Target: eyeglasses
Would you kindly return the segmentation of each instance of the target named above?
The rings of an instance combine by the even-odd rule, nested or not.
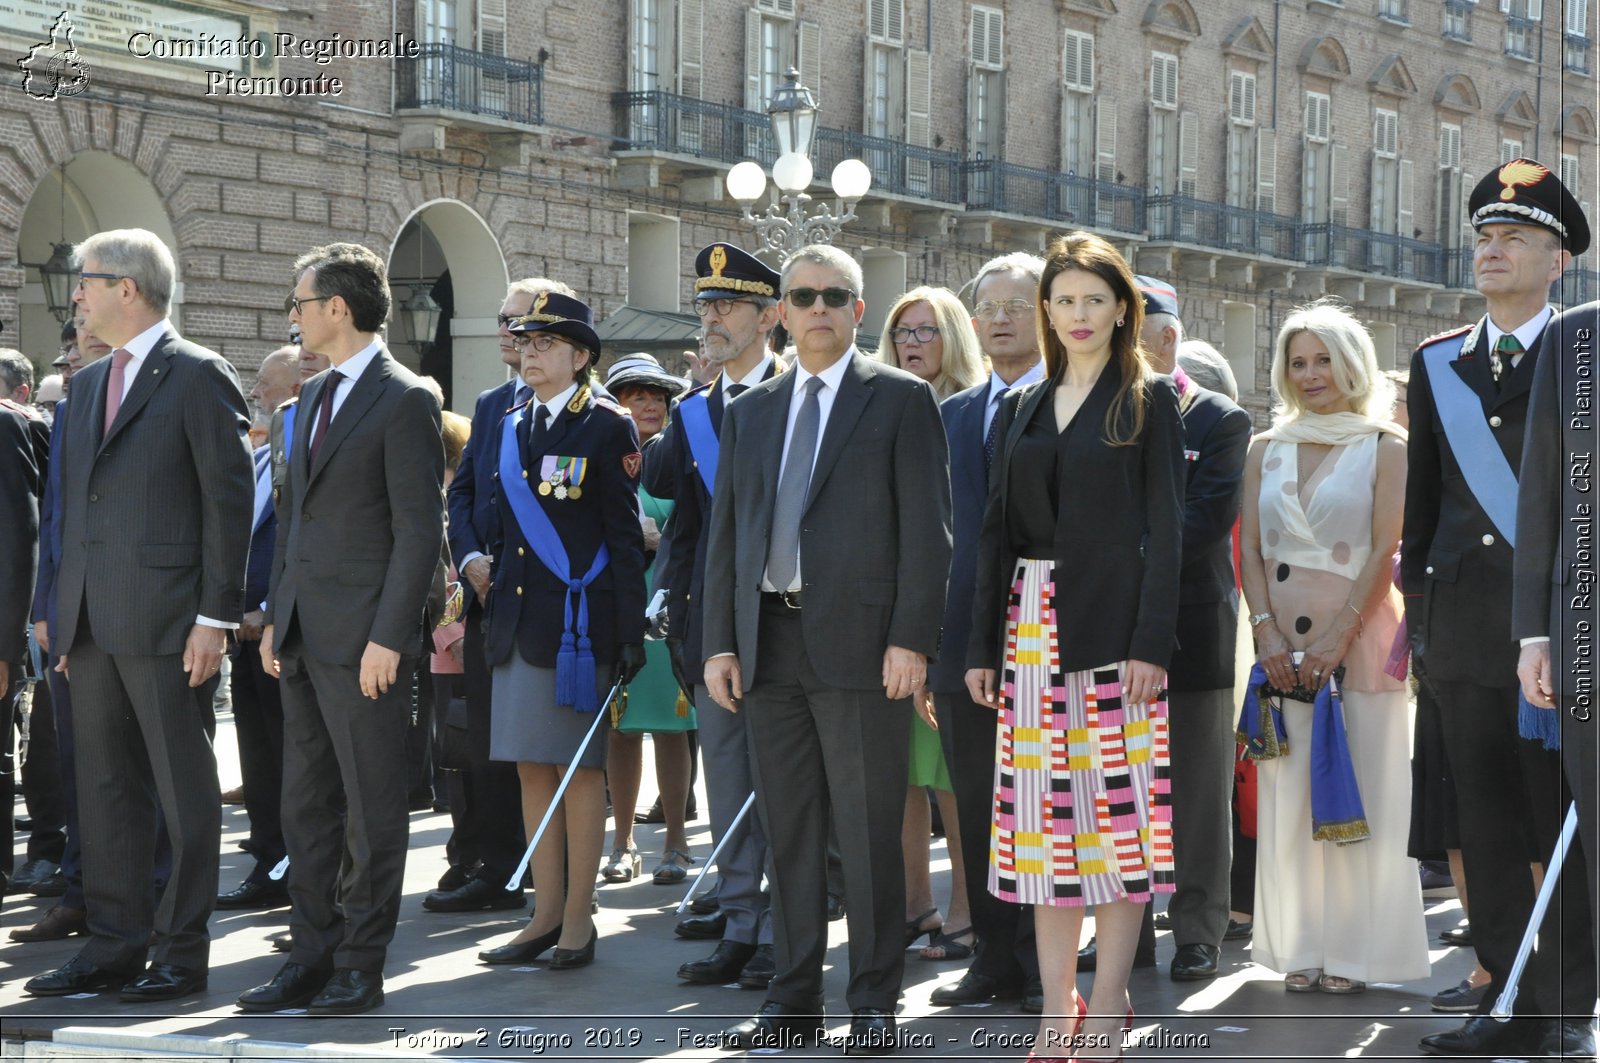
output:
[[[307,297],[303,298],[291,296],[287,301],[289,307],[296,313],[302,313],[305,304],[323,301],[333,298],[333,294],[328,296]]]
[[[531,345],[536,352],[543,354],[548,352],[560,341],[561,337],[546,333],[539,332],[529,333],[525,332],[512,335],[512,347],[519,352],[525,352]]]
[[[735,306],[751,302],[744,298],[713,298],[694,301],[694,313],[703,318],[714,309],[718,317],[725,317],[729,315]]]
[[[1033,303],[1021,298],[1015,298],[999,302],[990,300],[978,303],[973,310],[976,317],[987,320],[996,317],[1002,308],[1009,317],[1017,317],[1035,308]]]
[[[896,327],[890,330],[890,337],[894,343],[899,344],[904,343],[914,338],[917,343],[924,344],[930,343],[941,332],[937,326],[926,326],[912,327]]]
[[[101,279],[111,281],[117,281],[125,279],[126,275],[121,275],[112,273],[98,272],[81,272],[79,276],[76,287],[81,290],[84,286],[84,282],[91,279]]]
[[[857,293],[848,288],[832,287],[820,290],[802,287],[792,289],[785,294],[793,306],[804,309],[811,307],[819,295],[827,307],[838,309],[846,306],[857,298]]]

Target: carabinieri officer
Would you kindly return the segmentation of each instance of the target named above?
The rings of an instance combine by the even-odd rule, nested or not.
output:
[[[517,762],[525,823],[530,837],[551,803],[569,764],[579,765],[531,864],[538,905],[529,925],[508,944],[479,954],[484,963],[527,963],[554,945],[550,969],[581,968],[594,960],[596,935],[589,906],[604,839],[604,725],[584,744],[610,687],[629,681],[644,663],[645,560],[637,494],[641,460],[637,431],[626,410],[591,394],[592,370],[601,348],[587,304],[558,293],[540,293],[527,314],[509,324],[524,381],[534,392],[529,401],[508,411],[497,461],[495,573],[487,605],[486,655],[492,671],[491,759]]]

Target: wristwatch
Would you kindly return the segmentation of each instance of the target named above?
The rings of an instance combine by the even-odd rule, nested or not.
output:
[[[1251,629],[1255,628],[1264,621],[1275,619],[1275,614],[1269,611],[1249,615],[1248,620]]]

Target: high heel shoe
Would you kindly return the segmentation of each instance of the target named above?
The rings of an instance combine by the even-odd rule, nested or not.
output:
[[[610,862],[603,866],[601,874],[607,883],[626,883],[639,876],[642,869],[642,856],[636,847],[613,849]]]
[[[1110,1059],[1100,1059],[1074,1055],[1068,1063],[1119,1063],[1123,1058],[1123,1053],[1119,1044],[1117,1055]],[[1134,1022],[1135,1014],[1131,1006],[1127,1009],[1121,1032],[1124,1039],[1131,1030]],[[1083,1019],[1086,1015],[1080,1018],[1079,1027],[1081,1029]]]
[[[565,949],[558,947],[553,950],[546,969],[573,969],[586,966],[594,961],[598,933],[597,928],[593,928],[588,942],[583,948],[576,950]]]
[[[1066,1040],[1069,1044],[1080,1033],[1083,1022],[1087,1016],[1087,1003],[1081,995],[1075,992],[1074,996],[1076,1015],[1075,1021],[1073,1026],[1066,1036]],[[1040,1055],[1031,1050],[1026,1058],[1027,1063],[1073,1063],[1069,1057]]]
[[[481,962],[492,965],[499,965],[531,962],[558,942],[562,927],[558,926],[551,931],[524,942],[516,942],[479,952],[478,957]]]
[[[937,925],[930,928],[922,925],[929,917],[939,914],[939,910],[936,905],[913,919],[907,920],[904,925],[905,933],[905,948],[909,948],[921,937],[926,933],[931,946],[936,935],[942,931],[944,924],[942,920]]]

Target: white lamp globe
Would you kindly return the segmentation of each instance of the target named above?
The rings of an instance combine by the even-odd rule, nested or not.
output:
[[[744,161],[733,166],[726,177],[726,186],[729,193],[736,201],[746,204],[755,202],[766,188],[766,176],[758,163],[751,161]]]
[[[842,200],[849,202],[856,202],[865,195],[870,187],[872,178],[869,168],[859,159],[849,158],[838,163],[831,173],[831,185],[836,195]]]
[[[810,186],[813,174],[813,165],[807,156],[792,152],[780,156],[773,165],[773,180],[780,190],[787,193],[794,193],[803,191]]]

